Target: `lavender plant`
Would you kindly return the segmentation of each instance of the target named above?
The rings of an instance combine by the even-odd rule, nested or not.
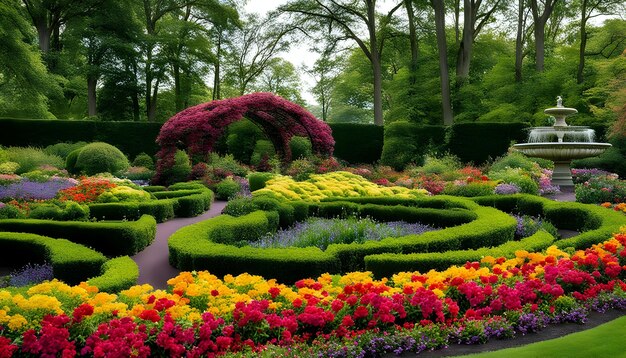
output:
[[[9,286],[18,287],[39,283],[47,280],[51,280],[54,278],[53,273],[53,268],[51,264],[47,263],[37,264],[33,264],[29,263],[23,267],[11,273],[9,277],[8,284]]]
[[[34,181],[29,179],[25,179],[0,186],[0,199],[12,199],[35,200],[48,200],[54,198],[57,194],[59,190],[66,189],[77,185],[78,183],[75,179],[69,178],[65,178],[53,176],[48,180],[44,182]]]
[[[545,230],[551,234],[555,237],[558,237],[558,232],[556,228],[551,223],[544,220],[539,217],[535,217],[524,215],[511,215],[517,220],[517,224],[515,234],[515,239],[518,240],[530,236],[534,234],[541,229]]]
[[[287,247],[291,246],[300,247],[314,246],[324,250],[331,244],[338,243],[361,243],[372,240],[377,241],[387,237],[398,237],[413,234],[419,234],[436,229],[432,227],[418,223],[409,223],[400,221],[394,222],[380,223],[368,218],[362,220],[352,217],[344,219],[311,218],[304,222],[299,222],[292,227],[284,230],[280,230],[274,234],[269,234],[250,244],[251,246],[265,248]]]
[[[516,194],[521,192],[520,188],[517,185],[513,184],[503,183],[498,185],[497,185],[494,190],[494,194],[503,195],[507,195]]]

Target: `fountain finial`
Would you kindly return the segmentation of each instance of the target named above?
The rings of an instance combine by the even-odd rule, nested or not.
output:
[[[562,97],[561,96],[557,96],[557,107],[563,107],[562,101]]]

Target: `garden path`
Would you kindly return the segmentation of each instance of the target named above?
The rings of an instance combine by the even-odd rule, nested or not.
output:
[[[225,206],[227,201],[213,201],[211,208],[200,216],[188,218],[176,218],[157,225],[156,237],[153,243],[142,251],[132,257],[139,267],[139,275],[138,284],[143,284],[148,283],[156,289],[165,289],[167,286],[167,280],[178,275],[180,271],[169,264],[168,257],[169,253],[168,246],[168,238],[176,231],[181,228],[219,215]]]

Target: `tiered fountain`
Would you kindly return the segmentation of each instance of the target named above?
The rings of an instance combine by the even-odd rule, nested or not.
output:
[[[584,126],[570,126],[564,121],[567,116],[578,113],[576,109],[562,106],[562,97],[558,96],[556,107],[547,109],[543,112],[554,117],[556,121],[552,127],[535,127],[530,129],[528,143],[512,145],[514,149],[528,156],[553,160],[555,165],[551,184],[563,187],[573,187],[573,183],[570,168],[571,160],[580,159],[599,155],[612,145],[608,143],[594,143],[594,130]]]

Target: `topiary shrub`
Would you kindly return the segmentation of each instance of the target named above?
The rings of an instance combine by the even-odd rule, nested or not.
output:
[[[106,172],[116,175],[121,173],[129,167],[129,162],[125,155],[117,148],[109,144],[102,142],[96,142],[87,145],[80,150],[76,162],[76,170],[87,175],[93,175]]]
[[[163,172],[163,182],[167,185],[179,182],[183,182],[187,180],[191,174],[192,170],[191,162],[187,153],[181,150],[177,150],[174,159],[174,165]]]
[[[154,161],[151,156],[145,153],[141,153],[137,155],[133,161],[132,165],[136,167],[144,167],[150,169],[154,169]]]
[[[238,194],[241,189],[241,185],[236,181],[231,178],[226,178],[217,184],[216,191],[216,198],[222,200],[228,200],[232,198]]]
[[[248,181],[249,181],[250,191],[254,191],[262,188],[265,187],[265,183],[276,175],[272,173],[262,172],[252,172],[254,173],[250,173],[247,177]]]
[[[50,155],[56,155],[60,157],[65,161],[67,157],[71,152],[81,148],[87,145],[89,143],[80,141],[82,142],[71,143],[69,142],[63,142],[50,145],[44,148],[44,152]]]
[[[79,148],[69,153],[66,158],[65,163],[65,167],[68,172],[72,174],[78,174],[78,171],[76,167],[76,163],[79,155],[82,148]]]
[[[264,137],[263,133],[259,128],[259,127],[249,120],[243,118],[243,120],[233,123],[228,127],[228,134],[226,142],[227,143],[228,153],[232,154],[237,160],[247,164],[251,163],[251,159],[259,139]]]
[[[312,147],[311,142],[306,137],[295,136],[290,140],[289,144],[292,154],[292,159],[297,159],[310,157],[312,154]]]

